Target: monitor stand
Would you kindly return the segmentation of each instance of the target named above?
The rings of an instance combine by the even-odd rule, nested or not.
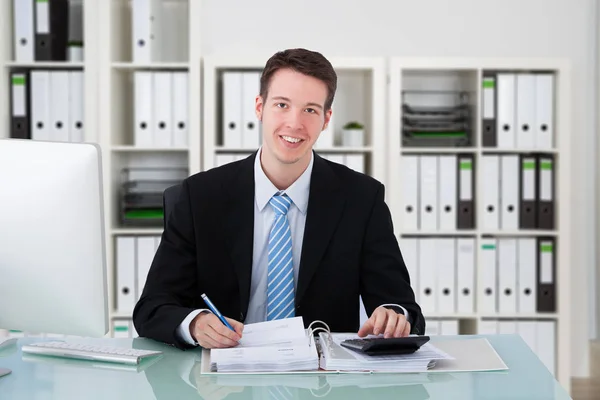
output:
[[[2,377],[2,376],[10,374],[12,371],[9,369],[4,368],[0,368],[0,377]]]

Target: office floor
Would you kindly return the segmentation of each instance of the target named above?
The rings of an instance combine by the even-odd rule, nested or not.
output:
[[[587,379],[572,379],[572,394],[573,400],[595,400],[600,399],[600,342],[597,341],[592,343],[590,347],[591,353],[591,377]]]

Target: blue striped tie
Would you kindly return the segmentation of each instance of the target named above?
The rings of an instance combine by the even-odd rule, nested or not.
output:
[[[291,232],[288,220],[286,215],[292,202],[290,198],[286,195],[274,195],[269,202],[276,214],[275,219],[269,235],[268,250],[267,312],[267,320],[273,320],[292,317],[294,316],[294,275],[292,259],[292,247]]]

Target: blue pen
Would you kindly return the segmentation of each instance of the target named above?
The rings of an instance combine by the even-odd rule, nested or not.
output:
[[[232,327],[218,310],[206,295],[204,292],[201,296],[205,302],[214,314],[220,319],[222,323],[228,327],[230,329],[235,332],[234,328]]]

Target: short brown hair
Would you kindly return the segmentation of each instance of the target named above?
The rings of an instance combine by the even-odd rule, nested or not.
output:
[[[260,82],[260,94],[265,100],[267,97],[270,81],[273,74],[280,69],[288,68],[303,74],[314,77],[322,81],[327,85],[328,93],[324,106],[326,111],[331,108],[337,87],[337,75],[332,65],[321,53],[300,48],[296,48],[277,52],[268,60],[263,70]]]

